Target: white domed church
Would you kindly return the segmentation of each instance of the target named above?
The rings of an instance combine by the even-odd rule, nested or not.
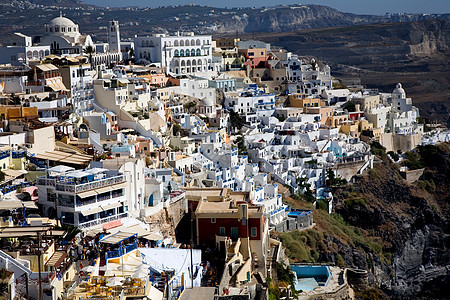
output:
[[[90,35],[82,35],[79,31],[79,26],[69,19],[61,15],[53,19],[47,24],[45,26],[45,34],[41,41],[41,45],[50,45],[51,53],[56,55],[69,54],[83,54],[83,49],[90,45],[95,46]]]
[[[95,53],[91,54],[91,61],[93,66],[107,65],[121,61],[122,57],[120,50],[120,42],[119,23],[116,21],[110,21],[108,29],[108,42],[95,44],[89,34],[81,34],[79,30],[79,26],[69,19],[61,15],[53,19],[47,24],[45,26],[45,31],[44,35],[41,39],[40,44],[46,46],[50,46],[51,53],[60,56],[72,55],[73,56],[83,55],[86,47],[91,46],[95,49]]]

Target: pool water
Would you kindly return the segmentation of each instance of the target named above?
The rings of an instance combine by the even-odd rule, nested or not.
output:
[[[331,272],[329,271],[329,267],[325,266],[306,266],[292,265],[291,268],[294,272],[296,276],[295,281],[295,289],[298,291],[302,290],[303,291],[311,290],[311,291],[320,286],[326,286],[330,277],[331,277]]]

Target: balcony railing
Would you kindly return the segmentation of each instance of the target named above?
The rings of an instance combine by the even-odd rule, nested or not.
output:
[[[103,187],[125,182],[126,180],[125,175],[121,175],[108,178],[80,184],[76,184],[72,181],[64,182],[56,182],[56,179],[42,177],[37,179],[37,185],[51,186],[55,186],[57,191],[61,191],[74,193],[78,193],[89,190]]]
[[[79,224],[78,227],[80,229],[87,228],[92,226],[104,224],[113,221],[127,217],[128,213],[126,212],[124,213],[119,214],[104,218],[94,220]]]
[[[132,251],[138,248],[138,244],[136,243],[134,243],[132,244],[117,250],[109,251],[106,254],[106,259],[114,258],[119,257]]]

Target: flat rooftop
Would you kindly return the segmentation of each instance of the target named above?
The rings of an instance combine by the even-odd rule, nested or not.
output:
[[[216,287],[195,287],[191,289],[185,289],[181,295],[179,299],[182,300],[187,300],[208,299],[214,299]]]

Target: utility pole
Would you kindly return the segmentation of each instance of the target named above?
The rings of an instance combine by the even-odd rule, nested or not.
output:
[[[41,251],[40,247],[41,247],[40,237],[40,233],[38,230],[37,235],[38,255],[38,283],[39,289],[38,293],[39,297],[39,300],[43,300],[42,290],[41,275]]]
[[[29,277],[28,273],[25,273],[25,277],[26,289],[26,294],[27,300],[31,299],[30,298],[29,293]]]
[[[193,267],[193,248],[194,244],[193,239],[193,216],[192,203],[191,201],[190,207],[191,223],[190,221],[191,229],[191,233],[190,248],[190,252],[191,270],[191,287],[193,290],[193,278],[194,274]]]

